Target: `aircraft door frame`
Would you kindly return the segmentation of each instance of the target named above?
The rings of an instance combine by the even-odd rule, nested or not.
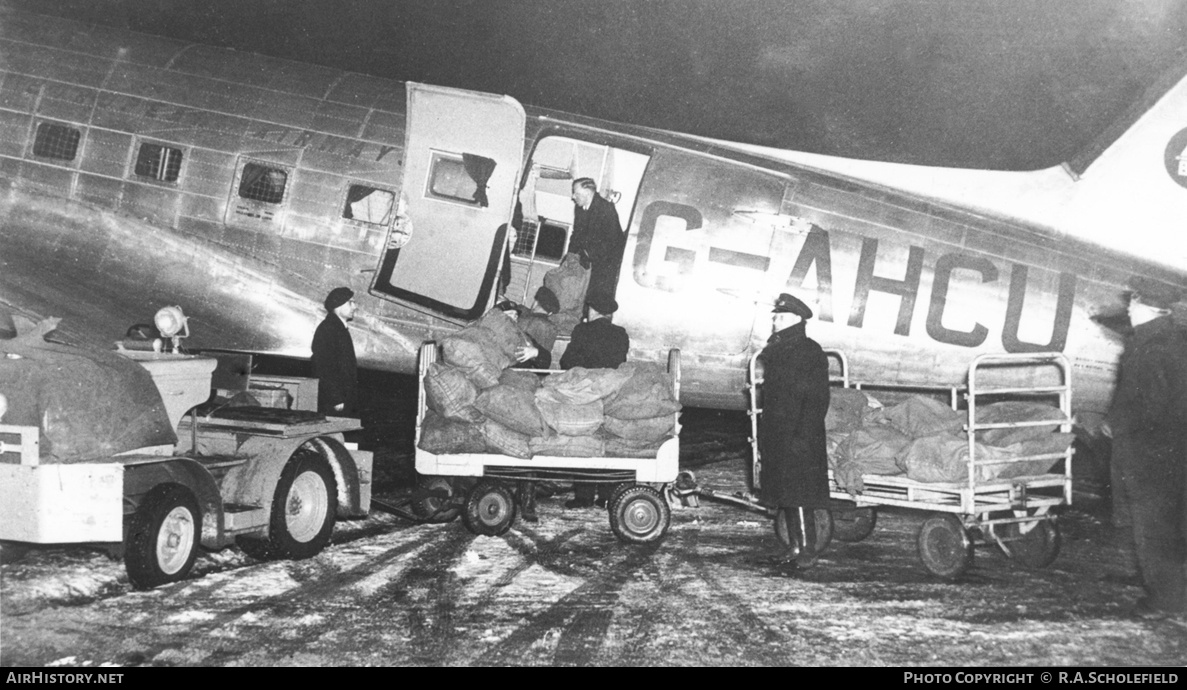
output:
[[[571,199],[571,183],[579,177],[591,177],[597,184],[600,195],[614,205],[625,233],[629,234],[639,191],[653,152],[653,146],[594,130],[552,126],[538,131],[527,159],[528,170],[519,188],[523,222],[518,228],[518,240],[510,252],[512,273],[506,295],[530,304],[536,289],[542,285],[544,273],[560,264],[572,239],[574,205]]]
[[[372,294],[404,303],[412,308],[456,321],[468,321],[479,317],[487,307],[506,243],[506,225],[511,218],[523,156],[526,115],[521,105],[511,97],[408,82],[402,197],[405,203],[404,213],[391,230],[371,287]]]

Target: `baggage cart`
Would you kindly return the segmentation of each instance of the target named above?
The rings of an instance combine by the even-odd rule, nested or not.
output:
[[[968,445],[967,475],[963,481],[942,483],[922,482],[902,476],[862,474],[864,490],[854,497],[838,486],[830,469],[830,493],[834,503],[834,538],[849,542],[862,540],[874,530],[877,507],[888,506],[928,512],[918,532],[917,547],[920,560],[931,574],[954,580],[972,565],[975,541],[995,544],[1010,558],[1028,568],[1047,567],[1058,554],[1060,539],[1055,509],[1072,503],[1072,446],[1062,452],[984,459],[977,455],[977,433],[991,429],[1058,426],[1062,432],[1071,432],[1071,366],[1063,353],[1012,353],[1008,354],[983,354],[973,358],[968,368],[967,387],[944,388],[954,411],[964,399]],[[1032,400],[1036,398],[1057,398],[1063,421],[1035,420],[995,423],[976,423],[976,409],[988,400],[1017,399]],[[981,479],[978,469],[988,466],[1033,461],[1063,461],[1061,470],[1047,473],[1007,478]],[[1001,367],[1016,368],[1049,367],[1058,383],[1033,385],[994,385],[992,369]],[[760,461],[756,442],[758,421],[757,388],[763,382],[751,359],[751,411],[756,478]],[[827,351],[842,363],[842,386],[849,386],[846,358],[840,351]],[[909,387],[877,386],[879,390],[904,390]]]
[[[495,453],[432,453],[419,448],[423,423],[427,410],[425,378],[430,366],[438,360],[438,345],[433,342],[425,342],[419,352],[415,464],[421,483],[421,489],[412,501],[412,511],[422,520],[432,522],[452,521],[461,515],[468,530],[481,535],[501,535],[511,528],[517,514],[517,505],[510,484],[520,480],[545,480],[609,484],[615,487],[607,504],[611,529],[620,540],[629,543],[648,543],[664,537],[670,522],[670,510],[675,500],[671,487],[678,474],[680,421],[676,411],[673,435],[663,442],[654,458],[534,456],[526,459]],[[675,399],[679,399],[680,373],[680,351],[673,348],[669,353],[667,365]],[[525,370],[544,376],[556,370]]]

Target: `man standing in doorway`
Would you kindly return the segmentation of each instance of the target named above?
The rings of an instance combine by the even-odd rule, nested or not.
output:
[[[591,270],[587,295],[600,294],[614,298],[619,270],[625,245],[625,238],[615,206],[597,193],[597,186],[593,179],[584,176],[573,181],[571,197],[575,205],[573,231],[568,251],[582,257],[582,264]]]
[[[1174,322],[1170,310],[1183,297],[1178,289],[1138,275],[1131,279],[1128,311],[1133,329],[1122,356],[1116,389],[1103,431],[1113,438],[1112,459],[1121,483],[1112,490],[1124,492],[1124,501],[1129,507],[1140,576],[1145,593],[1131,612],[1137,617],[1151,619],[1187,613],[1187,413],[1187,334]]]
[[[321,414],[344,417],[358,417],[358,394],[357,361],[352,339],[346,325],[355,316],[356,310],[353,291],[346,287],[337,287],[330,291],[323,303],[328,314],[316,329],[312,343],[312,362],[314,375],[319,379],[318,410]]]
[[[778,558],[780,567],[798,568],[812,565],[816,555],[814,509],[828,507],[829,496],[825,420],[830,400],[828,363],[820,345],[806,335],[806,320],[814,314],[805,303],[785,292],[779,296],[773,308],[771,337],[760,355],[763,371],[758,437],[761,465],[760,478],[762,503],[784,512],[793,546]]]

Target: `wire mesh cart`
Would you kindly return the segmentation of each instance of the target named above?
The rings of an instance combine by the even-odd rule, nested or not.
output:
[[[1058,427],[1061,432],[1071,433],[1071,366],[1062,353],[981,354],[971,361],[967,375],[968,388],[947,388],[952,409],[957,410],[963,397],[968,446],[966,478],[962,481],[942,483],[922,482],[902,476],[862,474],[863,491],[855,496],[839,486],[830,469],[831,498],[849,510],[834,511],[834,538],[844,541],[861,541],[874,530],[877,507],[888,506],[928,512],[917,535],[918,555],[925,568],[936,576],[954,580],[972,565],[975,541],[997,545],[1007,556],[1027,568],[1043,568],[1055,560],[1061,543],[1054,509],[1072,503],[1072,445],[1061,452],[986,458],[978,456],[978,434],[993,429],[1015,429],[1025,427]],[[977,423],[977,408],[988,400],[1032,400],[1038,398],[1057,398],[1063,421],[1047,419],[989,423]],[[992,370],[1003,367],[1049,368],[1058,382],[1032,385],[994,385]],[[1006,478],[983,478],[983,467],[1048,460],[1054,471]],[[893,391],[894,386],[876,386]]]

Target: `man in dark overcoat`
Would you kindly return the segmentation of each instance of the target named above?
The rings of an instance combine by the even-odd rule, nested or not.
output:
[[[561,368],[567,370],[575,367],[594,368],[616,368],[626,361],[630,345],[629,337],[625,329],[612,322],[612,316],[618,307],[617,302],[611,297],[603,293],[591,293],[587,299],[588,319],[573,328],[570,342],[560,360]]]
[[[828,363],[820,345],[806,335],[806,320],[814,314],[805,303],[785,292],[776,301],[772,316],[773,334],[760,354],[763,376],[758,434],[761,501],[768,506],[786,511],[789,531],[797,543],[786,553],[787,564],[810,565],[816,557],[814,509],[828,507],[829,496],[825,420],[830,400]]]
[[[612,298],[616,292],[616,285],[625,245],[625,236],[615,206],[599,194],[594,179],[586,177],[575,180],[572,184],[572,199],[575,205],[573,230],[568,251],[589,259],[590,278],[587,294],[602,294]]]
[[[311,346],[313,371],[319,381],[318,400],[318,411],[323,414],[344,417],[358,417],[358,392],[357,361],[353,341],[345,324],[354,318],[356,311],[353,291],[345,287],[337,287],[330,291],[323,303],[328,314],[316,329]]]
[[[561,368],[567,370],[575,367],[594,368],[616,368],[625,362],[630,346],[629,337],[625,329],[612,322],[612,316],[619,306],[613,298],[603,293],[591,293],[587,299],[588,319],[573,329],[571,340],[560,360]],[[574,498],[565,504],[566,508],[585,508],[595,505],[604,505],[608,497],[604,491],[604,485],[578,481],[574,486]]]
[[[1133,327],[1120,362],[1118,380],[1104,429],[1113,438],[1112,459],[1121,483],[1112,490],[1123,491],[1130,513],[1139,573],[1145,593],[1131,612],[1139,618],[1157,618],[1187,614],[1187,333],[1172,319],[1171,309],[1182,297],[1178,289],[1138,275],[1130,281],[1129,317]]]

